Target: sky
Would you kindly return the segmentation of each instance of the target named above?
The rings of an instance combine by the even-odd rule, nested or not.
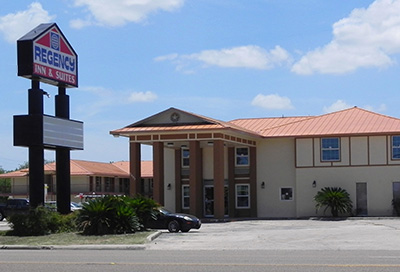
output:
[[[84,150],[71,150],[71,158],[103,162],[129,160],[129,145],[127,137],[114,138],[108,133],[172,107],[224,121],[246,118],[319,115],[355,106],[400,119],[399,95],[400,87],[400,0],[355,0],[351,1],[321,0],[68,0],[17,1],[0,0],[0,167],[6,170],[13,170],[28,161],[28,148],[13,146],[13,116],[28,114],[28,90],[31,85],[30,80],[17,76],[17,40],[41,23],[56,22],[78,55],[79,87],[66,89],[70,99],[70,118],[84,122]],[[41,88],[50,94],[50,98],[44,97],[44,114],[54,115],[54,97],[58,92],[55,86],[42,83]],[[151,160],[151,148],[144,146],[142,160]],[[55,151],[45,150],[45,160],[54,160]]]

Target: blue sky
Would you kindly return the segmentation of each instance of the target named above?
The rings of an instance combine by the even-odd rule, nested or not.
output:
[[[178,108],[225,121],[240,118],[317,115],[355,106],[399,118],[400,65],[398,60],[400,49],[400,0],[357,0],[351,1],[323,0],[84,0],[70,0],[16,1],[0,0],[0,77],[1,81],[0,118],[0,168],[12,170],[28,160],[28,148],[13,146],[13,115],[27,114],[27,92],[31,81],[17,76],[16,40],[41,23],[56,22],[79,56],[79,88],[67,89],[71,102],[71,119],[84,121],[85,150],[71,152],[71,158],[106,162],[128,160],[128,139],[110,137],[109,131],[125,126],[171,107]],[[54,115],[54,95],[58,93],[55,86],[41,84],[41,88],[51,94],[50,98],[44,98],[45,114]],[[144,148],[142,159],[151,159],[151,148]],[[45,151],[46,160],[54,160],[55,152]]]

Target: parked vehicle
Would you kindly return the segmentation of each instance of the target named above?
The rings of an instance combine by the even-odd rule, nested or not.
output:
[[[51,210],[52,211],[57,211],[57,202],[55,201],[49,201],[45,202],[45,207]],[[74,211],[82,209],[82,206],[79,204],[75,202],[70,202],[70,210],[73,211]]]
[[[201,220],[196,217],[192,215],[171,212],[164,208],[157,208],[156,213],[156,219],[149,219],[147,223],[146,227],[153,229],[167,229],[171,232],[177,232],[181,231],[183,232],[187,232],[191,229],[199,229],[201,226]]]
[[[0,205],[0,221],[7,217],[17,213],[26,213],[29,209],[29,201],[28,199],[20,198],[16,198],[14,199],[8,199],[6,203],[2,205]]]

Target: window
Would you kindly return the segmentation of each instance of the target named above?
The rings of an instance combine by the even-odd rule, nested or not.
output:
[[[105,192],[114,192],[115,183],[114,178],[107,177],[103,178],[105,179]]]
[[[250,208],[250,186],[247,184],[237,184],[236,187],[236,208],[240,209],[241,208]]]
[[[400,159],[400,136],[392,136],[392,159]]]
[[[183,149],[182,150],[182,167],[185,168],[189,167],[189,166],[190,160],[189,162],[190,154],[189,149],[185,148]]]
[[[190,207],[190,189],[189,185],[182,185],[182,209],[189,209]]]
[[[129,193],[130,187],[129,189],[130,180],[127,178],[119,178],[119,191],[120,193],[124,193],[125,195],[129,195]]]
[[[236,166],[248,166],[249,164],[249,149],[246,147],[242,148],[236,148]]]
[[[280,199],[283,201],[292,201],[293,199],[293,188],[289,187],[284,187],[286,188],[281,188],[280,191]]]
[[[340,161],[340,145],[339,138],[322,138],[321,141],[321,160],[324,161]]]
[[[96,177],[95,184],[95,191],[100,192],[102,191],[101,177]]]

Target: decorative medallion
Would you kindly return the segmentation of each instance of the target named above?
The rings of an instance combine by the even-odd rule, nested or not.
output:
[[[172,122],[177,123],[179,121],[180,117],[181,116],[177,113],[175,112],[171,114],[170,118]]]

